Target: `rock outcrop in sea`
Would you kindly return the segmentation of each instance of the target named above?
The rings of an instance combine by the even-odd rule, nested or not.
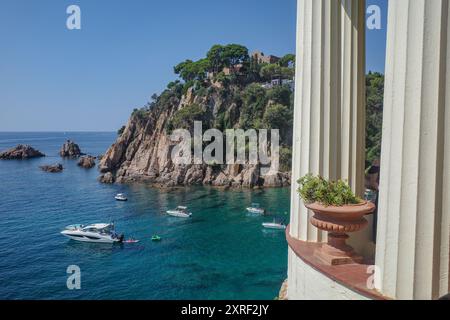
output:
[[[19,145],[15,147],[0,153],[0,159],[5,160],[9,160],[18,159],[18,160],[35,158],[40,157],[45,157],[45,154],[44,154],[28,145],[24,145],[20,144]]]
[[[53,173],[58,173],[63,171],[63,167],[62,164],[56,164],[52,165],[48,165],[40,166],[41,169],[46,172]]]
[[[84,156],[80,158],[77,164],[79,166],[84,168],[89,169],[93,168],[95,165],[95,157],[89,156]]]
[[[59,153],[61,157],[75,158],[80,156],[83,155],[78,145],[74,142],[70,140],[67,140],[61,148]]]
[[[174,67],[174,71],[183,81],[177,80],[170,82],[160,95],[153,95],[150,102],[143,108],[134,110],[127,124],[119,129],[117,141],[107,150],[99,165],[101,173],[100,180],[106,183],[140,181],[166,187],[185,185],[208,185],[222,187],[250,188],[263,187],[282,187],[290,184],[290,162],[292,158],[293,81],[295,56],[290,55],[264,62],[254,55],[250,56],[246,47],[238,44],[215,45],[198,61],[186,60]],[[194,131],[202,134],[209,129],[215,129],[214,149],[236,144],[228,137],[218,137],[217,132],[225,133],[228,129],[252,130],[267,129],[271,138],[261,145],[271,149],[272,138],[279,135],[280,155],[279,168],[275,162],[269,163],[242,161],[235,165],[232,160],[223,165],[224,159],[218,158],[209,162],[193,161],[180,164],[172,159],[173,150],[181,141],[171,141],[171,133],[178,129],[188,130],[192,137]],[[207,141],[201,141],[197,139],[191,146],[208,146]],[[247,149],[248,144],[235,148],[230,153]],[[194,122],[202,122],[202,132],[194,127]],[[247,134],[253,137],[259,134],[254,131]],[[190,152],[188,145],[182,153]]]
[[[172,141],[167,131],[167,126],[176,112],[191,104],[196,103],[203,105],[207,108],[211,108],[211,112],[225,108],[236,108],[236,105],[229,105],[217,95],[212,95],[207,99],[196,96],[190,91],[179,100],[174,99],[163,108],[149,111],[144,114],[136,111],[131,117],[126,125],[124,130],[113,145],[109,148],[101,160],[99,166],[101,174],[99,180],[105,183],[146,182],[161,187],[172,187],[186,185],[209,185],[219,187],[247,188],[270,187],[281,187],[290,185],[290,172],[274,172],[262,176],[261,166],[246,164],[219,165],[195,164],[185,165],[175,164],[171,158],[172,150],[177,143]]]

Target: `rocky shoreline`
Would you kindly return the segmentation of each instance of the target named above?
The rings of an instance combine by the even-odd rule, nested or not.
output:
[[[168,188],[186,186],[209,186],[227,188],[269,188],[290,186],[290,172],[272,172],[261,176],[261,167],[257,165],[242,164],[224,165],[178,165],[173,163],[170,156],[174,144],[165,133],[161,119],[151,119],[146,122],[136,116],[132,116],[129,121],[123,133],[108,150],[105,155],[96,157],[83,154],[75,142],[67,140],[61,148],[59,154],[63,158],[78,158],[77,166],[87,169],[95,168],[97,158],[99,160],[100,182],[109,184],[116,183],[130,183],[137,182],[146,183],[158,188]],[[29,145],[19,145],[16,147],[0,153],[0,159],[28,159],[46,156]],[[53,173],[65,170],[61,164],[39,166],[42,171]],[[149,125],[154,125],[155,130],[151,133]]]
[[[106,184],[121,183],[145,183],[160,188],[168,188],[188,186],[208,186],[224,188],[273,188],[290,186],[290,173],[284,173],[278,172],[274,174],[263,176],[258,175],[259,166],[238,166],[243,168],[238,169],[236,176],[231,173],[235,165],[224,166],[224,169],[213,169],[206,165],[192,165],[176,169],[176,171],[160,177],[153,177],[143,174],[121,176],[117,177],[111,172],[107,172],[100,175],[99,181]]]
[[[195,185],[238,188],[263,188],[284,187],[290,185],[290,172],[273,172],[266,175],[261,175],[261,167],[257,165],[241,165],[237,164],[229,165],[181,165],[173,163],[171,156],[171,151],[176,144],[171,141],[165,130],[165,123],[169,115],[170,110],[166,110],[158,117],[149,116],[146,120],[134,114],[128,122],[123,132],[105,154],[100,162],[99,167],[101,174],[98,180],[104,183],[119,183],[144,182],[160,187],[190,186]]]

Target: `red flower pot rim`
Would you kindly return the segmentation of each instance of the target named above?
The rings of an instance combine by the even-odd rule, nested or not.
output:
[[[364,201],[358,204],[350,204],[342,206],[327,206],[322,204],[318,202],[310,203],[305,203],[305,207],[317,213],[326,214],[358,214],[365,215],[373,213],[375,206],[372,202]]]

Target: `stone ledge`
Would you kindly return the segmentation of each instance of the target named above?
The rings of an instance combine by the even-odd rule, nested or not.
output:
[[[306,242],[298,240],[290,236],[290,227],[286,228],[286,238],[289,246],[298,257],[308,265],[332,280],[349,289],[361,295],[373,300],[389,300],[389,298],[383,296],[376,290],[367,288],[367,283],[369,279],[373,274],[367,272],[368,268],[374,265],[365,262],[358,264],[352,264],[333,266],[323,264],[314,254],[315,251],[321,248],[322,244],[318,243]]]

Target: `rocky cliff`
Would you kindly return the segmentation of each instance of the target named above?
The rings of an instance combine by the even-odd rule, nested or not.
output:
[[[169,129],[178,118],[180,113],[195,105],[202,112],[198,119],[187,118],[190,120],[201,120],[206,128],[218,125],[218,120],[225,115],[229,120],[229,127],[239,127],[243,103],[236,100],[232,92],[239,92],[240,88],[227,88],[229,95],[224,95],[224,89],[219,86],[211,86],[206,94],[198,94],[194,88],[189,88],[185,94],[177,93],[175,88],[166,90],[149,108],[135,111],[115,142],[107,151],[99,164],[99,168],[101,173],[100,180],[105,183],[120,183],[136,181],[147,182],[160,186],[167,187],[182,185],[208,185],[224,187],[282,187],[290,184],[290,172],[273,172],[262,177],[260,165],[206,165],[176,165],[171,158],[172,149],[177,144],[170,139]]]

